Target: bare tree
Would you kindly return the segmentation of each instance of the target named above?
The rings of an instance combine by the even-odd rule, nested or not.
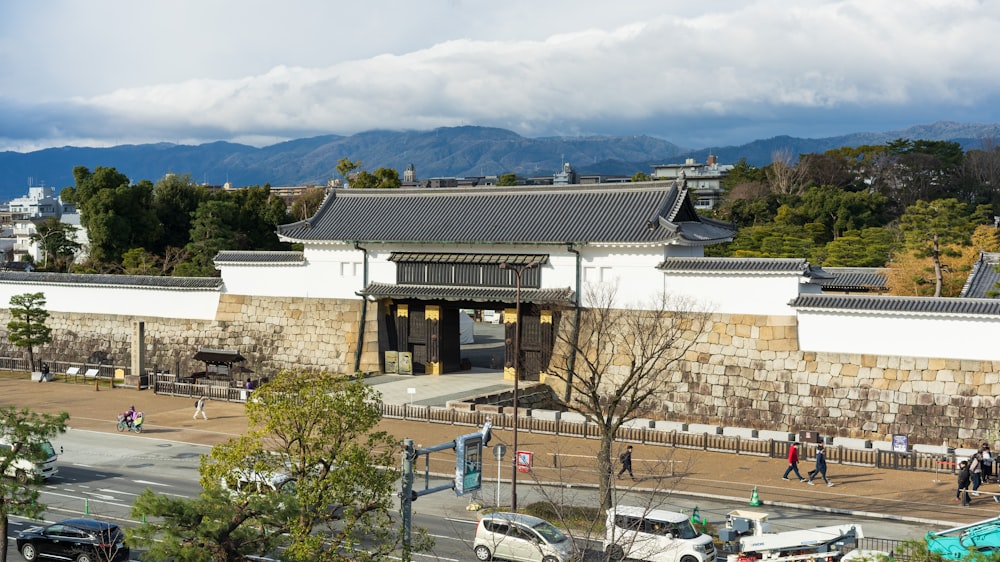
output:
[[[659,295],[654,302],[641,308],[620,308],[616,306],[616,290],[611,284],[599,284],[585,288],[584,308],[578,316],[577,326],[559,333],[549,372],[566,386],[563,401],[567,409],[581,414],[590,422],[598,426],[600,433],[600,448],[597,456],[599,475],[599,500],[602,508],[607,509],[612,504],[613,464],[612,450],[617,433],[622,426],[651,410],[658,399],[671,389],[680,362],[707,327],[708,313],[694,308],[686,299]]]
[[[792,156],[789,150],[779,150],[772,153],[772,162],[766,171],[767,178],[771,186],[772,192],[780,194],[800,194],[804,191],[807,175],[808,161],[800,161],[797,166],[792,166]]]

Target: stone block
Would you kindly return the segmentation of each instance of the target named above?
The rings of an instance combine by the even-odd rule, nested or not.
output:
[[[463,411],[476,411],[477,406],[475,403],[462,401],[446,401],[446,407],[450,409],[458,410]]]

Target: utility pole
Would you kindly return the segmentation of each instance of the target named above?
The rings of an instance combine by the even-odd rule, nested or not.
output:
[[[511,512],[517,512],[517,490],[518,458],[518,408],[520,369],[520,349],[519,334],[521,330],[521,295],[522,275],[524,271],[535,268],[538,264],[534,262],[519,266],[511,263],[504,262],[499,265],[500,269],[509,270],[514,274],[516,286],[515,299],[514,356],[513,360],[514,384],[512,397],[513,405],[512,439],[513,457],[513,465],[511,483]]]

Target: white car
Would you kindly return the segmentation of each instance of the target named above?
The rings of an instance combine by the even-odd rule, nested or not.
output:
[[[229,490],[234,494],[262,494],[271,493],[294,494],[296,479],[286,472],[272,472],[264,473],[253,471],[243,471],[235,470],[222,478],[220,483],[223,489]]]
[[[532,516],[514,513],[491,513],[483,516],[478,525],[474,545],[474,552],[478,560],[487,561],[496,558],[521,562],[568,562],[577,560],[576,548],[572,540],[553,525],[542,519]]]

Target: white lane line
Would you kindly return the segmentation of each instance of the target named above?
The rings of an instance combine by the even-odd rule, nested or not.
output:
[[[132,482],[140,484],[144,484],[148,485],[166,487],[172,487],[174,486],[168,484],[156,482],[140,480],[132,480]]]

